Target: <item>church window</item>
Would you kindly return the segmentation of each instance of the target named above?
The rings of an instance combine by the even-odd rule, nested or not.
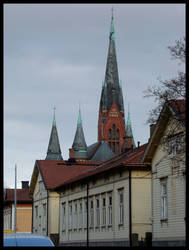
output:
[[[112,135],[111,129],[109,129],[109,140],[111,140],[111,133]]]
[[[115,142],[113,142],[113,148],[112,149],[115,154]]]
[[[115,139],[115,124],[113,124],[113,139]]]
[[[117,140],[119,140],[119,129],[117,129]]]
[[[117,155],[119,155],[119,142],[117,142]]]

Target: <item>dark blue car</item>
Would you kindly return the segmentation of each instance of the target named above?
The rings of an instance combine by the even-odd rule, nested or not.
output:
[[[5,233],[4,236],[4,246],[39,246],[46,246],[53,247],[54,245],[52,241],[51,241],[49,237],[40,235],[39,234],[27,233]]]

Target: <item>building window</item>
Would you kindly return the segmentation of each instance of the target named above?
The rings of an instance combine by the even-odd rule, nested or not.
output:
[[[109,194],[108,199],[108,225],[111,226],[112,224],[112,194]]]
[[[72,228],[72,206],[70,203],[69,208],[69,230],[73,229]]]
[[[84,212],[84,227],[87,228],[87,208],[88,210],[87,205],[87,201],[85,201],[84,205],[85,203]]]
[[[117,155],[119,155],[119,142],[116,143],[117,147]]]
[[[104,177],[104,181],[105,183],[109,182],[109,175],[107,173]]]
[[[109,146],[111,149],[111,141],[109,141]]]
[[[94,211],[93,200],[91,200],[90,203],[90,227],[94,227]]]
[[[167,218],[167,184],[166,180],[162,180],[161,183],[161,218],[162,220],[166,220]]]
[[[47,220],[46,215],[46,204],[43,204],[43,227],[45,230],[46,226],[46,218]]]
[[[74,229],[77,229],[78,221],[78,214],[77,207],[77,203],[75,203],[75,207],[74,216]]]
[[[102,200],[102,226],[105,226],[106,224],[106,200],[105,196]]]
[[[115,142],[111,143],[113,144],[113,148],[112,149],[113,153],[115,153]]]
[[[124,205],[123,194],[123,190],[119,190],[119,224],[123,224],[124,218]]]
[[[82,228],[83,221],[82,210],[82,202],[80,202],[80,206],[79,215],[79,228]]]
[[[62,230],[63,232],[66,228],[66,206],[64,202],[62,205]]]
[[[182,144],[181,135],[179,134],[180,135],[176,135],[170,138],[169,137],[168,144],[168,152],[169,156],[173,158],[174,157],[176,156],[177,152],[181,150],[182,146],[180,145]]]
[[[117,140],[119,140],[119,129],[117,129]]]
[[[109,140],[111,140],[111,133],[112,135],[111,129],[109,129]]]
[[[116,129],[115,124],[113,124],[113,139],[115,139],[115,131]]]
[[[100,225],[100,210],[99,203],[99,199],[96,199],[96,227],[99,227]]]

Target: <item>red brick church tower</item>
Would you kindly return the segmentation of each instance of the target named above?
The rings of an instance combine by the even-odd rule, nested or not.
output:
[[[116,55],[115,42],[114,29],[114,25],[113,10],[112,15],[110,31],[109,40],[109,47],[106,67],[105,78],[102,88],[100,103],[99,111],[98,128],[98,141],[106,141],[110,147],[112,151],[117,155],[121,154],[121,149],[124,141],[125,135],[125,125],[124,108],[123,99],[122,88],[121,84],[119,80],[117,62]]]

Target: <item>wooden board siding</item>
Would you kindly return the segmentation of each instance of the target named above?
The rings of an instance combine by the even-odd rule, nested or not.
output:
[[[153,234],[153,241],[164,241],[162,240],[168,241],[184,240],[185,238],[185,180],[185,176],[183,175],[183,171],[174,172],[174,164],[173,160],[168,157],[165,152],[162,152],[160,147],[158,147],[153,159],[152,164],[152,193],[153,191],[152,200],[152,206],[153,228],[152,230]],[[167,190],[168,212],[168,218],[167,222],[161,222],[161,197],[160,182],[163,177],[167,177]],[[180,162],[180,170],[184,169],[183,163]]]

